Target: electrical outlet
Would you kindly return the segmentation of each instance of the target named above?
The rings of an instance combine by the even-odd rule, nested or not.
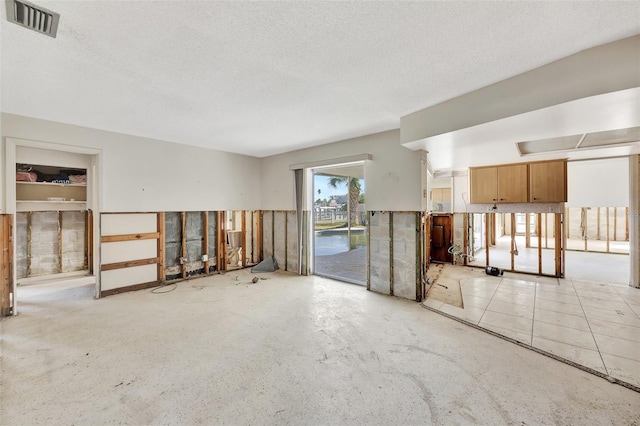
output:
[[[202,256],[202,260],[203,262],[207,262],[208,260],[208,256],[207,254],[203,254]]]

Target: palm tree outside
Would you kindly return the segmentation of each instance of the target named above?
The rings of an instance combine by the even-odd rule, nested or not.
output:
[[[328,181],[328,183],[331,187],[336,188],[341,185],[345,185],[348,187],[349,205],[349,222],[351,226],[357,226],[359,223],[357,212],[357,208],[360,198],[361,185],[359,179],[354,177],[332,176]]]

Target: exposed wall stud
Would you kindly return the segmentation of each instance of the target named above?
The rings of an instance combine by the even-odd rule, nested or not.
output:
[[[393,251],[393,212],[389,212],[389,244],[390,278],[390,295],[394,296],[394,265],[393,258],[394,260]]]
[[[181,266],[182,278],[186,280],[187,274],[187,261],[188,263],[187,254],[187,247],[186,224],[186,212],[182,211],[181,214],[181,226],[182,232],[181,239]]]
[[[371,260],[371,229],[371,211],[367,211],[367,224],[366,228],[367,236],[367,250],[366,273],[366,286],[367,290],[371,291],[371,278],[370,274],[371,274],[370,268]]]
[[[157,246],[157,256],[159,260],[158,265],[158,280],[161,284],[166,282],[166,267],[165,265],[166,261],[165,246],[166,242],[165,227],[165,212],[160,212],[157,216],[157,229],[158,233]]]

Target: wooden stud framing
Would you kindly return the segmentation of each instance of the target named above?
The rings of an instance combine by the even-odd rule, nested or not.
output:
[[[371,254],[370,246],[371,238],[371,211],[367,211],[367,227],[366,225],[367,232],[367,254],[366,277],[366,286],[367,290],[371,291],[371,284],[370,280],[371,278],[370,274]]]
[[[421,217],[420,213],[416,212],[415,215],[415,224],[416,236],[415,234],[416,241],[415,246],[416,250],[415,254],[416,282],[416,301],[421,302],[423,299],[423,289],[421,251],[422,244],[421,243]]]
[[[13,287],[12,278],[12,235],[12,215],[0,215],[0,236],[2,244],[0,246],[3,250],[0,254],[0,316],[7,316],[12,314]]]
[[[161,231],[158,231],[150,233],[130,234],[123,235],[103,236],[102,235],[101,240],[102,243],[130,241],[152,239],[157,239],[161,236]],[[159,213],[162,214],[164,218],[164,213]]]
[[[601,222],[601,217],[600,219],[601,214],[600,207],[598,207],[597,210],[597,228],[596,226],[597,233],[596,238],[597,240],[601,240],[601,234],[600,230]],[[586,224],[588,230],[588,223],[587,225]]]
[[[463,236],[463,249],[465,254],[469,252],[468,243],[468,225],[469,221],[467,212],[463,215],[463,225],[464,229]],[[467,256],[463,256],[463,265],[467,266],[468,262]]]
[[[282,213],[284,217],[284,230],[285,228],[284,237],[284,270],[288,272],[288,213],[289,212],[286,211],[282,212]]]
[[[272,211],[271,230],[271,236],[272,248],[271,252],[273,257],[275,258],[275,211]]]
[[[157,214],[157,231],[158,236],[157,241],[157,255],[159,260],[158,265],[158,281],[163,284],[166,282],[166,256],[165,252],[166,238],[166,233],[165,229],[166,225],[165,219],[165,212],[161,212]]]
[[[204,211],[203,213],[203,253],[207,256],[207,260],[203,262],[204,273],[205,275],[209,274],[209,262],[210,264],[209,257],[209,215],[208,211]]]
[[[625,241],[629,241],[629,209],[627,206],[625,209]]]
[[[33,212],[27,212],[27,277],[31,276],[31,266],[32,248],[31,250],[32,242],[32,216]]]
[[[94,271],[93,258],[93,213],[90,209],[85,212],[85,257],[86,267],[90,275],[93,275]]]
[[[545,243],[545,248],[548,248],[548,215],[546,212],[544,215],[545,220],[544,225]]]
[[[531,245],[531,238],[530,219],[530,215],[529,213],[525,213],[525,247],[530,249]]]
[[[511,248],[510,252],[511,256],[510,255],[511,261],[511,270],[514,271],[515,269],[515,228],[516,230],[515,223],[515,213],[511,213],[510,216],[511,222],[510,226],[511,230],[510,229],[511,237]]]
[[[181,262],[180,260],[181,266],[182,278],[185,279],[187,278],[187,264],[186,229],[186,212],[181,212],[181,227],[182,231],[181,240],[182,238],[181,245]]]
[[[393,252],[393,212],[389,212],[389,247],[390,269],[390,295],[393,296],[394,294],[394,266],[393,257],[394,259]]]
[[[613,214],[613,241],[617,241],[617,217],[618,211],[617,207],[614,207]]]
[[[216,225],[217,229],[216,235],[217,243],[217,251],[216,255],[217,259],[217,268],[219,272],[226,271],[226,225],[226,211],[219,211],[217,217],[217,221]]]
[[[583,237],[584,241],[584,252],[588,251],[588,233],[587,229],[588,229],[587,225],[588,221],[588,209],[584,208],[582,208],[583,218],[582,217],[583,222],[582,224],[584,228],[584,233]]]
[[[610,250],[610,212],[609,207],[606,207],[606,223],[605,221],[606,227],[606,252],[608,253]]]
[[[240,261],[241,261],[241,266],[244,267],[247,265],[246,258],[247,251],[246,250],[246,214],[244,211],[240,211],[241,217],[241,251],[242,253]]]
[[[562,230],[562,218],[561,214],[554,214],[554,218],[555,220],[554,224],[555,246],[554,250],[555,252],[555,273],[556,277],[562,277],[564,268],[562,262],[562,244],[563,246],[562,239],[563,235]]]
[[[263,216],[263,211],[257,211],[258,218],[257,222],[256,233],[256,240],[257,238],[256,245],[257,245],[256,249],[257,251],[256,260],[258,263],[263,260],[263,254],[262,250],[263,242],[262,228]]]
[[[570,238],[570,209],[567,207],[565,207],[565,219],[567,231],[566,232],[567,238]]]
[[[58,229],[57,233],[58,241],[58,249],[57,260],[58,258],[57,267],[57,273],[62,273],[62,259],[63,251],[62,230],[63,222],[62,211],[58,211]]]
[[[492,223],[491,218],[495,213],[484,213],[485,225],[485,252],[486,262],[485,266],[489,266],[490,264],[489,250],[491,234],[493,232],[493,228],[491,224]]]
[[[542,276],[542,236],[540,232],[538,230],[537,234],[538,244],[538,274]],[[537,213],[536,219],[538,224],[540,223],[542,217],[542,213]],[[545,217],[545,225],[546,223],[546,215]],[[546,234],[545,237],[546,239]]]
[[[106,271],[125,268],[155,264],[160,264],[160,257],[154,257],[156,258],[141,259],[129,261],[119,262],[109,264],[105,264],[101,266],[101,271]]]

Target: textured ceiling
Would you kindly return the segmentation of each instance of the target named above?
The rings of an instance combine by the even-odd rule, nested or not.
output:
[[[34,2],[62,14],[56,40],[8,23],[2,6],[1,41],[2,111],[45,119],[260,157],[399,127],[402,116],[594,46],[640,33],[640,6],[638,2],[260,2],[41,1]]]

